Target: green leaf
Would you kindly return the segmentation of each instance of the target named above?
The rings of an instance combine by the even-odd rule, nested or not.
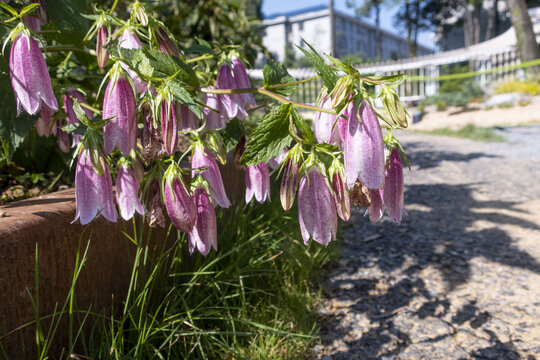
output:
[[[404,79],[404,75],[402,74],[395,74],[397,75],[378,76],[372,75],[374,76],[366,76],[364,77],[364,81],[369,84],[372,85],[384,84],[392,86],[399,85]]]
[[[241,121],[235,118],[229,121],[222,135],[223,139],[224,146],[227,152],[228,152],[235,148],[236,145],[244,133],[243,125]]]
[[[177,58],[161,52],[147,49],[120,49],[118,52],[118,56],[130,66],[137,70],[142,74],[149,77],[155,76],[162,78],[166,78],[171,76],[177,74],[175,78],[193,86],[199,86],[199,81],[193,69],[188,64]]]
[[[292,108],[292,114],[294,125],[301,131],[301,135],[304,141],[307,145],[312,145],[315,141],[315,137],[313,132],[308,124],[305,120],[300,114],[296,108]]]
[[[289,116],[291,115],[292,107],[290,104],[284,104],[274,109],[264,117],[253,133],[249,142],[247,143],[245,151],[241,158],[241,165],[254,165],[263,162],[267,162],[272,158],[280,154],[283,149],[291,144],[292,139],[289,133]]]
[[[191,94],[184,88],[182,84],[177,81],[172,80],[168,82],[168,86],[175,99],[176,100],[187,107],[200,119],[204,116],[200,105],[197,104]]]
[[[269,60],[265,65],[263,71],[264,83],[264,87],[266,88],[272,85],[284,84],[295,81],[295,80],[288,72],[283,63],[280,63]],[[290,85],[285,87],[277,87],[270,89],[274,92],[286,96],[290,95],[294,91],[295,87],[294,85]]]
[[[81,14],[87,12],[86,1],[84,0],[44,0],[46,10],[50,20],[60,31],[59,39],[64,43],[73,44],[79,46],[88,31],[89,25],[88,21],[81,16]]]
[[[17,17],[18,15],[18,14],[17,10],[7,4],[3,2],[0,2],[0,7],[1,7],[10,13],[12,16]]]
[[[349,75],[358,75],[359,73],[357,69],[350,65],[350,63],[346,63],[341,60],[334,57],[328,54],[324,54],[336,68],[344,72]]]
[[[313,47],[304,40],[305,44],[310,48],[311,52],[306,50],[301,47],[297,46],[312,63],[316,69],[329,93],[332,90],[338,78],[338,77],[334,70],[330,66],[326,64],[324,60],[316,51]]]

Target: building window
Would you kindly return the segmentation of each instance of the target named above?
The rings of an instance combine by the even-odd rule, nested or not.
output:
[[[300,21],[298,24],[298,29],[299,31],[303,31],[304,29],[304,21]]]

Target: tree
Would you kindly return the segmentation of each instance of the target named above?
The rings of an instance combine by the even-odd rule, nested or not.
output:
[[[521,58],[523,62],[540,58],[540,51],[537,44],[531,20],[527,10],[527,5],[524,0],[507,0],[507,4],[510,11],[512,23],[514,27],[516,35],[517,43]],[[531,71],[535,74],[539,74],[540,70],[539,66],[531,67]]]
[[[362,6],[357,6],[355,0],[347,0],[346,4],[350,8],[355,8],[355,11],[358,17],[359,16],[369,17],[374,16],[375,21],[376,33],[376,44],[377,58],[382,60],[382,36],[380,24],[380,16],[381,8],[385,0],[364,0]]]
[[[409,56],[413,57],[417,55],[417,49],[418,45],[417,41],[419,32],[430,27],[430,24],[428,20],[428,15],[431,11],[431,8],[427,6],[429,3],[421,0],[405,0],[400,7],[400,9],[394,18],[394,23],[396,26],[404,28],[407,32],[407,37],[409,48]]]

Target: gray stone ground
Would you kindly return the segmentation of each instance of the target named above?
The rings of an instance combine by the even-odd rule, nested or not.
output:
[[[504,128],[498,132],[508,140],[504,143],[482,143],[467,140],[410,133],[397,133],[409,156],[413,171],[405,170],[406,191],[405,202],[409,214],[399,227],[387,220],[373,225],[363,215],[364,209],[355,211],[352,221],[344,230],[343,257],[337,266],[329,271],[323,292],[324,298],[319,310],[322,342],[313,349],[315,359],[540,359],[540,125],[519,128]]]

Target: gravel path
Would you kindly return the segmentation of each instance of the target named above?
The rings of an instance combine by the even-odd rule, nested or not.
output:
[[[372,225],[361,210],[356,211],[350,225],[344,229],[343,257],[337,266],[329,272],[323,292],[324,299],[319,310],[322,342],[313,349],[316,358],[327,360],[334,359],[540,359],[540,125],[506,129],[498,132],[508,140],[504,143],[480,143],[467,140],[410,133],[397,134],[411,159],[412,171],[405,171],[406,192],[405,198],[408,215],[399,227],[388,221]]]

